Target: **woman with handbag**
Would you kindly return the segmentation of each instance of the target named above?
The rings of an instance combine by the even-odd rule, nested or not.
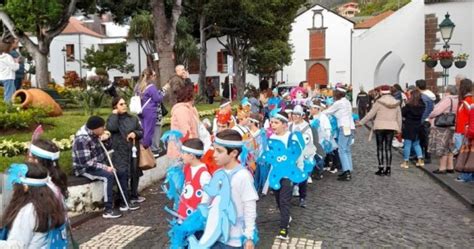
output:
[[[141,100],[142,108],[141,114],[139,115],[141,124],[143,129],[143,136],[140,142],[146,150],[147,149],[152,146],[152,143],[154,136],[157,119],[157,109],[162,102],[166,91],[169,87],[168,84],[163,87],[163,91],[158,90],[155,84],[156,75],[154,71],[150,68],[146,68],[142,73],[140,78],[139,83],[136,88],[136,93],[140,96]]]
[[[454,166],[453,155],[454,145],[453,140],[456,112],[458,104],[457,90],[455,86],[451,85],[447,87],[445,95],[439,103],[435,105],[434,109],[429,116],[429,120],[431,124],[431,129],[429,137],[429,152],[441,158],[439,168],[432,172],[436,174],[454,173]]]
[[[464,79],[460,81],[459,90],[459,98],[458,96],[459,103],[456,115],[456,122],[454,138],[455,150],[454,154],[458,154],[465,141],[465,134],[467,130],[466,128],[469,123],[469,106],[474,104],[474,98],[472,94],[473,86],[471,79]],[[456,180],[460,182],[465,182],[474,181],[474,173],[461,173]],[[456,170],[458,167],[459,161],[456,164]],[[458,157],[458,161],[461,156],[460,154]]]
[[[380,176],[385,175],[391,175],[392,150],[391,152],[392,143],[395,133],[400,133],[402,125],[402,118],[401,114],[400,101],[396,100],[391,94],[391,86],[385,85],[380,87],[380,92],[381,96],[377,99],[373,105],[373,107],[359,123],[359,125],[363,125],[370,120],[374,119],[373,129],[375,132],[377,148],[378,170],[375,174]]]
[[[110,133],[110,145],[114,152],[112,155],[112,162],[115,168],[119,182],[126,196],[128,193],[128,185],[130,180],[130,188],[131,196],[127,196],[129,205],[127,206],[125,202],[121,203],[120,207],[120,211],[136,210],[140,207],[134,204],[142,202],[146,199],[138,195],[138,189],[139,177],[143,175],[142,171],[139,168],[134,162],[137,155],[132,152],[133,147],[137,148],[139,146],[138,141],[143,136],[143,132],[138,120],[135,116],[128,114],[126,101],[120,97],[115,97],[112,101],[112,114],[107,118],[106,128]]]
[[[171,115],[170,130],[179,130],[183,135],[185,139],[195,138],[199,138],[199,133],[198,129],[199,123],[199,115],[194,105],[194,88],[192,84],[187,84],[182,88],[178,89],[173,92],[173,95],[176,96],[177,103],[173,106],[171,111]],[[175,144],[169,142],[167,150],[167,156],[171,159],[175,159],[179,158],[180,154],[178,149]]]

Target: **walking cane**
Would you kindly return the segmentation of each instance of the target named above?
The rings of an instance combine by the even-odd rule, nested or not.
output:
[[[110,165],[114,170],[113,169],[113,173],[118,184],[117,183],[120,192],[124,201],[125,205],[126,205],[127,209],[129,209],[129,205],[126,197],[123,191],[118,177],[114,167],[108,151],[105,147],[101,140],[99,138],[99,142],[101,146],[105,152]]]

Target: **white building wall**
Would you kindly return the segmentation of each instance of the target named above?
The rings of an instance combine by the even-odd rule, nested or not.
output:
[[[376,25],[353,39],[353,81],[354,97],[358,94],[361,85],[366,90],[374,89],[375,73],[377,68],[382,59],[390,53],[399,57],[404,65],[399,80],[403,88],[406,82],[413,84],[418,79],[424,78],[424,64],[420,61],[421,57],[424,52],[424,4],[422,0],[415,0],[410,3]],[[389,70],[380,73],[390,73]],[[390,63],[390,61],[385,61],[385,63]],[[381,66],[383,67],[383,61]]]
[[[341,82],[349,84],[351,80],[350,75],[351,31],[353,27],[353,23],[329,11],[323,10],[324,22],[324,26],[327,27],[326,32],[326,58],[330,59],[329,63],[328,82],[333,83]],[[313,10],[320,9],[324,9],[318,5],[313,8],[305,12],[297,17],[292,25],[292,30],[290,34],[290,41],[293,45],[294,52],[292,56],[292,63],[288,66],[284,67],[283,71],[284,79],[287,83],[294,84],[307,79],[305,59],[309,59],[309,30],[313,25],[312,16],[313,18]],[[314,26],[319,27],[318,17]],[[280,80],[281,72],[277,72],[278,80]]]
[[[456,45],[451,45],[450,50],[453,50],[455,55],[461,52],[469,54],[470,58],[468,59],[466,67],[459,69],[453,65],[449,70],[449,84],[455,84],[455,77],[459,74],[465,75],[467,78],[474,79],[474,1],[451,1],[451,2],[436,4],[426,4],[424,10],[424,14],[436,14],[439,24],[443,21],[446,13],[449,12],[451,21],[456,24],[452,38],[448,43],[457,44],[462,44],[462,46]],[[435,68],[435,71],[442,71],[442,67],[438,64]],[[437,84],[442,85],[443,83],[443,79],[439,78]],[[439,42],[442,43],[443,41],[439,32],[438,31]],[[441,44],[436,46],[436,48],[441,49],[442,45]]]
[[[219,77],[221,83],[225,82],[225,77],[229,74],[223,73],[218,72],[217,64],[217,53],[225,48],[218,42],[217,38],[211,38],[206,42],[207,48],[207,53],[206,58],[207,64],[206,77]],[[259,84],[259,79],[258,75],[247,73],[246,76],[246,83],[249,83],[258,88]],[[198,82],[199,74],[190,74],[190,79],[194,82]],[[224,36],[219,39],[223,42],[227,41]],[[220,89],[222,94],[223,89]],[[219,88],[222,88],[221,84]]]

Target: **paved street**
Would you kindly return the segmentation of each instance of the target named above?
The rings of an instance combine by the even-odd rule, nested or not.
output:
[[[345,247],[349,248],[410,247],[435,248],[443,247],[460,248],[470,248],[474,243],[474,212],[457,200],[419,169],[413,167],[404,171],[398,166],[401,161],[401,156],[394,152],[394,164],[391,177],[380,177],[373,174],[376,170],[375,141],[367,142],[367,131],[363,128],[358,130],[353,155],[355,171],[351,182],[338,182],[335,175],[326,172],[325,177],[309,186],[308,205],[306,209],[295,206],[292,210],[293,221],[290,230],[291,241],[287,244],[274,239],[278,229],[278,215],[272,195],[264,197],[258,202],[258,226],[260,231],[261,241],[259,248],[322,248]],[[167,241],[167,216],[163,210],[163,206],[168,203],[157,184],[143,193],[147,200],[139,211],[125,214],[122,218],[114,220],[105,220],[100,217],[87,222],[75,229],[74,234],[84,248],[148,248],[165,248]]]

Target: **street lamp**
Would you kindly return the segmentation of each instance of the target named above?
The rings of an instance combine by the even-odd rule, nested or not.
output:
[[[455,27],[455,25],[449,18],[450,16],[448,12],[445,16],[445,18],[439,25],[440,31],[442,38],[446,44],[447,46],[448,44],[448,43],[452,37],[453,32]]]
[[[140,75],[142,71],[141,68],[141,52],[140,48],[142,39],[142,35],[138,33],[136,34],[135,35],[135,40],[137,41],[138,55],[138,61],[139,75]]]
[[[445,43],[443,47],[446,53],[448,53],[450,47],[449,45],[449,41],[451,40],[455,26],[455,24],[451,21],[449,17],[450,17],[449,13],[446,13],[445,18],[439,25],[439,28],[442,38]],[[452,59],[451,61],[447,63],[443,63],[442,59],[440,62],[442,64],[443,68],[443,75],[444,87],[446,88],[448,84],[449,69],[452,65]]]
[[[63,55],[63,66],[64,74],[66,74],[66,49],[64,46],[61,51]]]

